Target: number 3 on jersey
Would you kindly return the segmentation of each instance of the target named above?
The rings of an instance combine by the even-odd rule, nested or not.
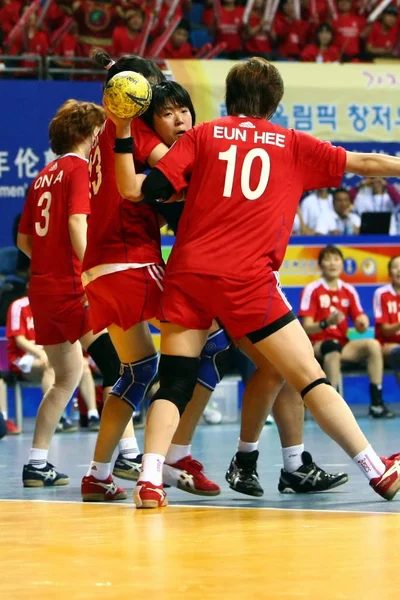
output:
[[[38,207],[43,207],[40,214],[40,221],[35,221],[35,230],[38,236],[42,237],[46,236],[48,232],[50,221],[50,209],[52,200],[52,196],[51,192],[47,191],[42,194],[39,199],[38,203]]]
[[[270,158],[267,152],[261,148],[254,148],[248,152],[244,158],[242,167],[240,180],[241,186],[241,192],[246,199],[250,200],[256,200],[261,197],[264,193],[268,184],[270,173]],[[227,164],[223,194],[224,197],[231,197],[232,195],[236,167],[237,153],[237,145],[231,145],[228,151],[219,153],[219,160],[227,161]],[[250,178],[252,166],[255,158],[261,159],[261,172],[258,184],[253,191],[250,187]]]
[[[100,147],[97,145],[93,153],[91,154],[89,164],[89,168],[90,184],[93,195],[97,194],[100,188],[102,182],[101,159]],[[96,176],[96,180],[92,180],[92,172],[94,166],[96,170],[95,172]]]

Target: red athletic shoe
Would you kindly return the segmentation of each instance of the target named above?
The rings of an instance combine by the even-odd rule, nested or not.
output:
[[[167,496],[162,486],[157,486],[149,482],[141,481],[139,480],[135,488],[133,496],[134,501],[137,508],[146,508],[151,509],[165,507],[168,503]]]
[[[12,421],[8,420],[6,420],[7,434],[10,435],[17,435],[21,433],[21,429],[15,425]]]
[[[85,502],[102,502],[123,500],[127,498],[127,492],[115,484],[111,475],[105,480],[99,480],[92,476],[84,476],[81,483],[81,488],[82,500]]]
[[[199,462],[193,459],[191,454],[171,465],[163,464],[163,479],[164,483],[172,486],[192,494],[206,496],[215,496],[219,495],[221,491],[219,486],[215,483],[207,478],[204,473],[204,466]]]
[[[371,480],[370,484],[374,491],[387,500],[392,500],[400,488],[400,460],[381,457],[381,459],[385,465],[386,469],[382,475]],[[400,455],[391,455],[395,457]]]
[[[393,461],[395,460],[400,461],[400,453],[396,453],[394,454],[390,455],[392,456],[387,457],[387,460]]]

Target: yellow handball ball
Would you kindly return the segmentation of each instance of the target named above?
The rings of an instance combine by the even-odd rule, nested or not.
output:
[[[109,110],[119,118],[128,119],[142,115],[146,111],[150,104],[152,96],[152,90],[150,84],[144,76],[138,73],[129,71],[124,71],[115,75],[109,80],[105,86],[103,99],[105,104]]]

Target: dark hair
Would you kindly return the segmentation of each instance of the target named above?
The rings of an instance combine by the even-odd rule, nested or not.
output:
[[[228,114],[235,116],[243,114],[249,117],[260,118],[271,118],[275,112],[283,96],[284,90],[284,84],[281,76],[277,68],[265,59],[260,57],[253,57],[244,62],[237,63],[229,72],[226,79],[226,105]]]
[[[96,127],[101,127],[105,120],[106,116],[103,108],[93,103],[69,99],[59,109],[49,125],[49,136],[51,148],[55,154],[62,155],[72,151],[75,146],[84,141],[87,137],[91,135]]]
[[[190,23],[186,19],[182,18],[180,22],[178,24],[176,28],[177,29],[185,29],[189,34],[191,30],[191,26]]]
[[[318,34],[323,31],[329,31],[331,34],[331,39],[330,46],[333,42],[333,40],[334,32],[332,26],[328,23],[321,23],[317,28],[315,37],[316,37],[318,47],[320,43],[318,39]]]
[[[190,96],[186,89],[178,83],[173,81],[166,81],[152,87],[152,100],[149,107],[142,117],[143,120],[153,129],[154,115],[159,114],[168,106],[173,106],[177,108],[187,107],[191,113],[193,125],[195,124],[196,116],[192,101]]]
[[[154,62],[149,59],[142,58],[136,55],[129,55],[123,56],[114,62],[109,54],[105,51],[101,49],[95,49],[91,55],[94,63],[98,66],[107,69],[106,84],[115,74],[125,71],[132,71],[142,74],[150,83],[155,84],[165,81],[166,78],[158,66]]]
[[[396,259],[400,259],[400,254],[398,255],[394,255],[396,256],[391,257],[388,263],[388,270],[389,276],[391,273],[391,268],[393,264],[393,263]]]
[[[344,193],[348,195],[350,199],[352,199],[351,198],[350,194],[348,190],[344,188],[337,188],[333,193],[333,200],[334,202],[336,198],[339,193]]]
[[[342,261],[343,262],[344,262],[344,258],[343,254],[339,248],[333,245],[328,245],[320,251],[318,258],[318,265],[321,266],[322,262],[327,256],[331,255],[335,255],[340,257]]]

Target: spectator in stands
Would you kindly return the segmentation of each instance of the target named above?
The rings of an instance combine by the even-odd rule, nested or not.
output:
[[[21,2],[17,0],[3,0],[2,5],[0,9],[0,22],[5,36],[7,36],[17,23],[19,21],[21,13]]]
[[[278,45],[278,51],[279,57],[289,60],[299,60],[302,49],[305,45],[309,35],[310,27],[309,23],[296,17],[295,5],[293,0],[283,0],[280,11],[276,17],[274,25],[274,30],[277,37]]]
[[[272,58],[272,47],[276,39],[275,31],[271,28],[271,24],[263,20],[264,8],[264,0],[255,0],[253,7],[250,13],[248,22],[245,26],[244,31],[244,38],[245,42],[244,47],[246,53],[250,56],[261,56],[268,59]]]
[[[321,235],[359,235],[360,227],[361,220],[359,216],[353,212],[353,206],[349,192],[342,188],[338,188],[333,195],[333,209],[319,217],[316,226],[316,234]]]
[[[186,59],[193,58],[193,48],[189,41],[190,25],[186,20],[182,19],[173,33],[171,37],[159,55],[160,58],[173,59]]]
[[[117,13],[116,8],[112,0],[79,0],[69,1],[61,0],[60,5],[63,10],[70,16],[74,18],[78,27],[78,36],[83,56],[90,56],[91,50],[96,47],[101,47],[111,51],[112,43],[112,34],[120,18]]]
[[[303,216],[302,211],[299,206],[298,210],[297,208],[297,213],[294,222],[292,231],[292,235],[312,235],[314,232],[309,229],[306,224]]]
[[[222,0],[221,12],[219,22],[215,16],[213,28],[216,34],[216,43],[226,43],[225,51],[219,55],[222,57],[232,59],[239,59],[243,54],[243,21],[244,7],[238,6],[236,0]]]
[[[322,188],[306,196],[301,203],[301,210],[304,218],[305,224],[311,233],[315,233],[317,225],[318,219],[324,217],[324,215],[329,214],[333,209],[333,198],[332,194],[328,188]]]
[[[126,15],[127,17],[126,24],[116,27],[112,36],[112,52],[114,59],[116,59],[124,55],[133,54],[138,54],[143,38],[143,30],[146,18],[145,13],[141,8],[138,7],[129,11]]]
[[[202,15],[202,24],[206,26],[209,30],[211,32],[213,32],[213,29],[215,20],[215,16],[214,1],[212,0],[205,0],[204,5],[204,9]]]
[[[54,65],[68,69],[74,67],[74,63],[71,59],[81,55],[78,34],[78,27],[74,22],[69,29],[54,48],[53,51],[54,56],[59,56],[64,58],[65,60],[54,61]],[[65,78],[64,74],[59,78]],[[58,79],[60,76],[55,77],[53,74],[53,77]],[[70,76],[67,72],[66,77]]]
[[[349,191],[354,200],[354,211],[360,216],[365,212],[389,212],[393,213],[400,204],[400,194],[394,185],[390,184],[383,178],[369,178],[362,181],[357,187]],[[393,214],[391,222],[389,233],[394,236],[397,232],[395,216]]]
[[[352,0],[339,0],[337,4],[338,14],[337,18],[333,22],[333,27],[335,34],[335,43],[338,47],[341,61],[346,62],[357,60],[361,58],[361,41],[368,36],[370,28],[367,24],[365,17],[352,10]]]
[[[399,35],[398,16],[398,12],[394,6],[388,6],[382,13],[381,17],[373,24],[367,39],[366,48],[370,58],[383,57],[392,57],[398,42]]]
[[[377,340],[364,338],[350,341],[347,336],[349,318],[353,321],[356,331],[361,334],[365,333],[369,326],[369,320],[360,303],[358,294],[354,287],[340,279],[343,269],[344,258],[341,250],[334,246],[327,246],[320,251],[318,263],[322,273],[322,278],[305,286],[301,296],[300,311],[304,328],[313,345],[316,358],[321,361],[324,370],[332,385],[337,388],[339,384],[342,362],[355,363],[366,362],[367,370],[370,381],[370,402],[369,415],[374,418],[391,418],[395,416],[384,404],[382,396],[383,362],[381,347]]]
[[[395,371],[397,381],[400,387],[400,254],[391,258],[388,264],[388,270],[391,283],[377,288],[374,294],[375,337],[381,344],[385,363]]]
[[[17,35],[10,49],[10,55],[20,55],[27,58],[31,55],[37,55],[44,57],[48,55],[49,49],[49,41],[48,34],[43,30],[39,30],[37,27],[37,13],[33,12],[29,15],[24,31]],[[21,66],[28,69],[32,70],[32,75],[36,75],[38,67],[37,63],[35,61],[23,60]],[[23,10],[24,13],[28,7],[25,7]]]
[[[314,25],[319,24],[330,22],[332,18],[332,13],[331,9],[330,4],[327,0],[304,0],[301,2],[302,10],[302,14],[303,18],[309,22]]]
[[[28,296],[25,296],[16,300],[10,305],[7,316],[6,335],[8,339],[8,352],[10,369],[25,381],[40,382],[43,394],[51,388],[54,382],[54,372],[49,363],[47,355],[42,346],[36,345],[35,336],[34,322]],[[87,361],[85,358],[82,378],[79,387],[88,408],[89,430],[98,430],[100,422],[96,404],[96,393],[93,378]],[[70,420],[63,416],[57,428],[57,432],[69,432],[77,429]]]
[[[337,47],[333,42],[333,29],[331,25],[327,23],[324,23],[319,25],[316,31],[314,43],[306,45],[301,54],[301,60],[305,62],[315,62],[319,63],[330,62],[339,62],[339,51]]]

